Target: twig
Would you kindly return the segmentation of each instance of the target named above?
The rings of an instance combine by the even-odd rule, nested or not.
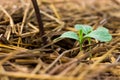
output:
[[[31,0],[33,4],[36,15],[39,27],[39,33],[41,38],[45,33],[44,32],[44,28],[41,15],[40,14],[40,9],[38,7],[37,1],[35,0]],[[47,41],[46,37],[43,37],[42,40],[45,45],[47,43],[46,39]]]

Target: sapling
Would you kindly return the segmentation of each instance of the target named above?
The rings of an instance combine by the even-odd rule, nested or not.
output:
[[[94,29],[90,26],[88,25],[84,25],[78,24],[76,25],[75,26],[76,32],[70,31],[68,31],[62,34],[59,38],[69,38],[74,39],[78,41],[80,46],[80,50],[82,50],[82,46],[85,40],[88,40],[88,43],[91,44],[91,38],[93,38],[100,41],[101,42],[107,42],[111,40],[112,38],[112,37],[107,28],[103,27],[99,27],[95,30],[92,30]]]

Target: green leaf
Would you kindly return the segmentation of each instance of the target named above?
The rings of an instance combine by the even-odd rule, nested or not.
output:
[[[112,38],[112,37],[109,33],[108,29],[107,29],[103,27],[100,27],[98,28],[85,36],[85,37],[89,37],[94,38],[102,42],[107,42],[111,40]]]
[[[69,31],[64,33],[58,38],[69,38],[77,40],[79,40],[78,36],[75,32]]]
[[[92,31],[92,27],[88,25],[86,25],[76,24],[75,27],[76,30],[82,30],[84,34],[87,34]]]
[[[100,26],[102,27],[98,27],[97,30],[102,31],[108,32],[109,34],[109,30],[107,28]]]

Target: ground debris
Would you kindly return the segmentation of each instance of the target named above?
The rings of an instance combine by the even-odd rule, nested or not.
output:
[[[32,4],[31,4],[30,0],[22,0],[17,2],[16,0],[16,4],[6,5],[7,3],[0,5],[0,61],[0,80],[42,80],[40,79],[47,80],[102,80],[119,80],[120,78],[120,22],[120,9],[118,4],[120,4],[119,0],[111,0],[107,1],[103,0],[100,2],[97,0],[86,1],[84,0],[78,1],[80,0],[53,0],[53,2],[46,0],[38,0],[39,6],[41,13],[43,22],[45,29],[45,34],[41,37],[47,37],[47,44],[43,44],[40,36],[39,38],[39,30],[38,25],[33,8]],[[109,31],[113,38],[112,41],[105,43],[97,42],[99,41],[92,40],[92,44],[90,46],[87,41],[83,45],[83,51],[80,51],[78,43],[76,41],[69,39],[64,39],[55,41],[56,38],[60,36],[63,32],[68,31],[74,31],[74,24],[84,24],[91,25],[95,29],[100,26],[103,26],[110,30]],[[93,49],[89,50],[89,48],[90,47]]]

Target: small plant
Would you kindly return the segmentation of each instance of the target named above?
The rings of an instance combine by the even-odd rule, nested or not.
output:
[[[107,29],[103,27],[99,27],[95,30],[93,30],[91,26],[87,25],[85,25],[77,24],[76,26],[75,24],[75,29],[78,31],[75,32],[69,31],[62,34],[59,38],[69,38],[74,39],[78,41],[80,46],[80,50],[82,50],[82,46],[85,40],[88,40],[88,43],[91,44],[91,38],[93,38],[102,42],[107,42],[111,40],[112,38],[111,33],[110,35],[108,30],[109,29]]]

